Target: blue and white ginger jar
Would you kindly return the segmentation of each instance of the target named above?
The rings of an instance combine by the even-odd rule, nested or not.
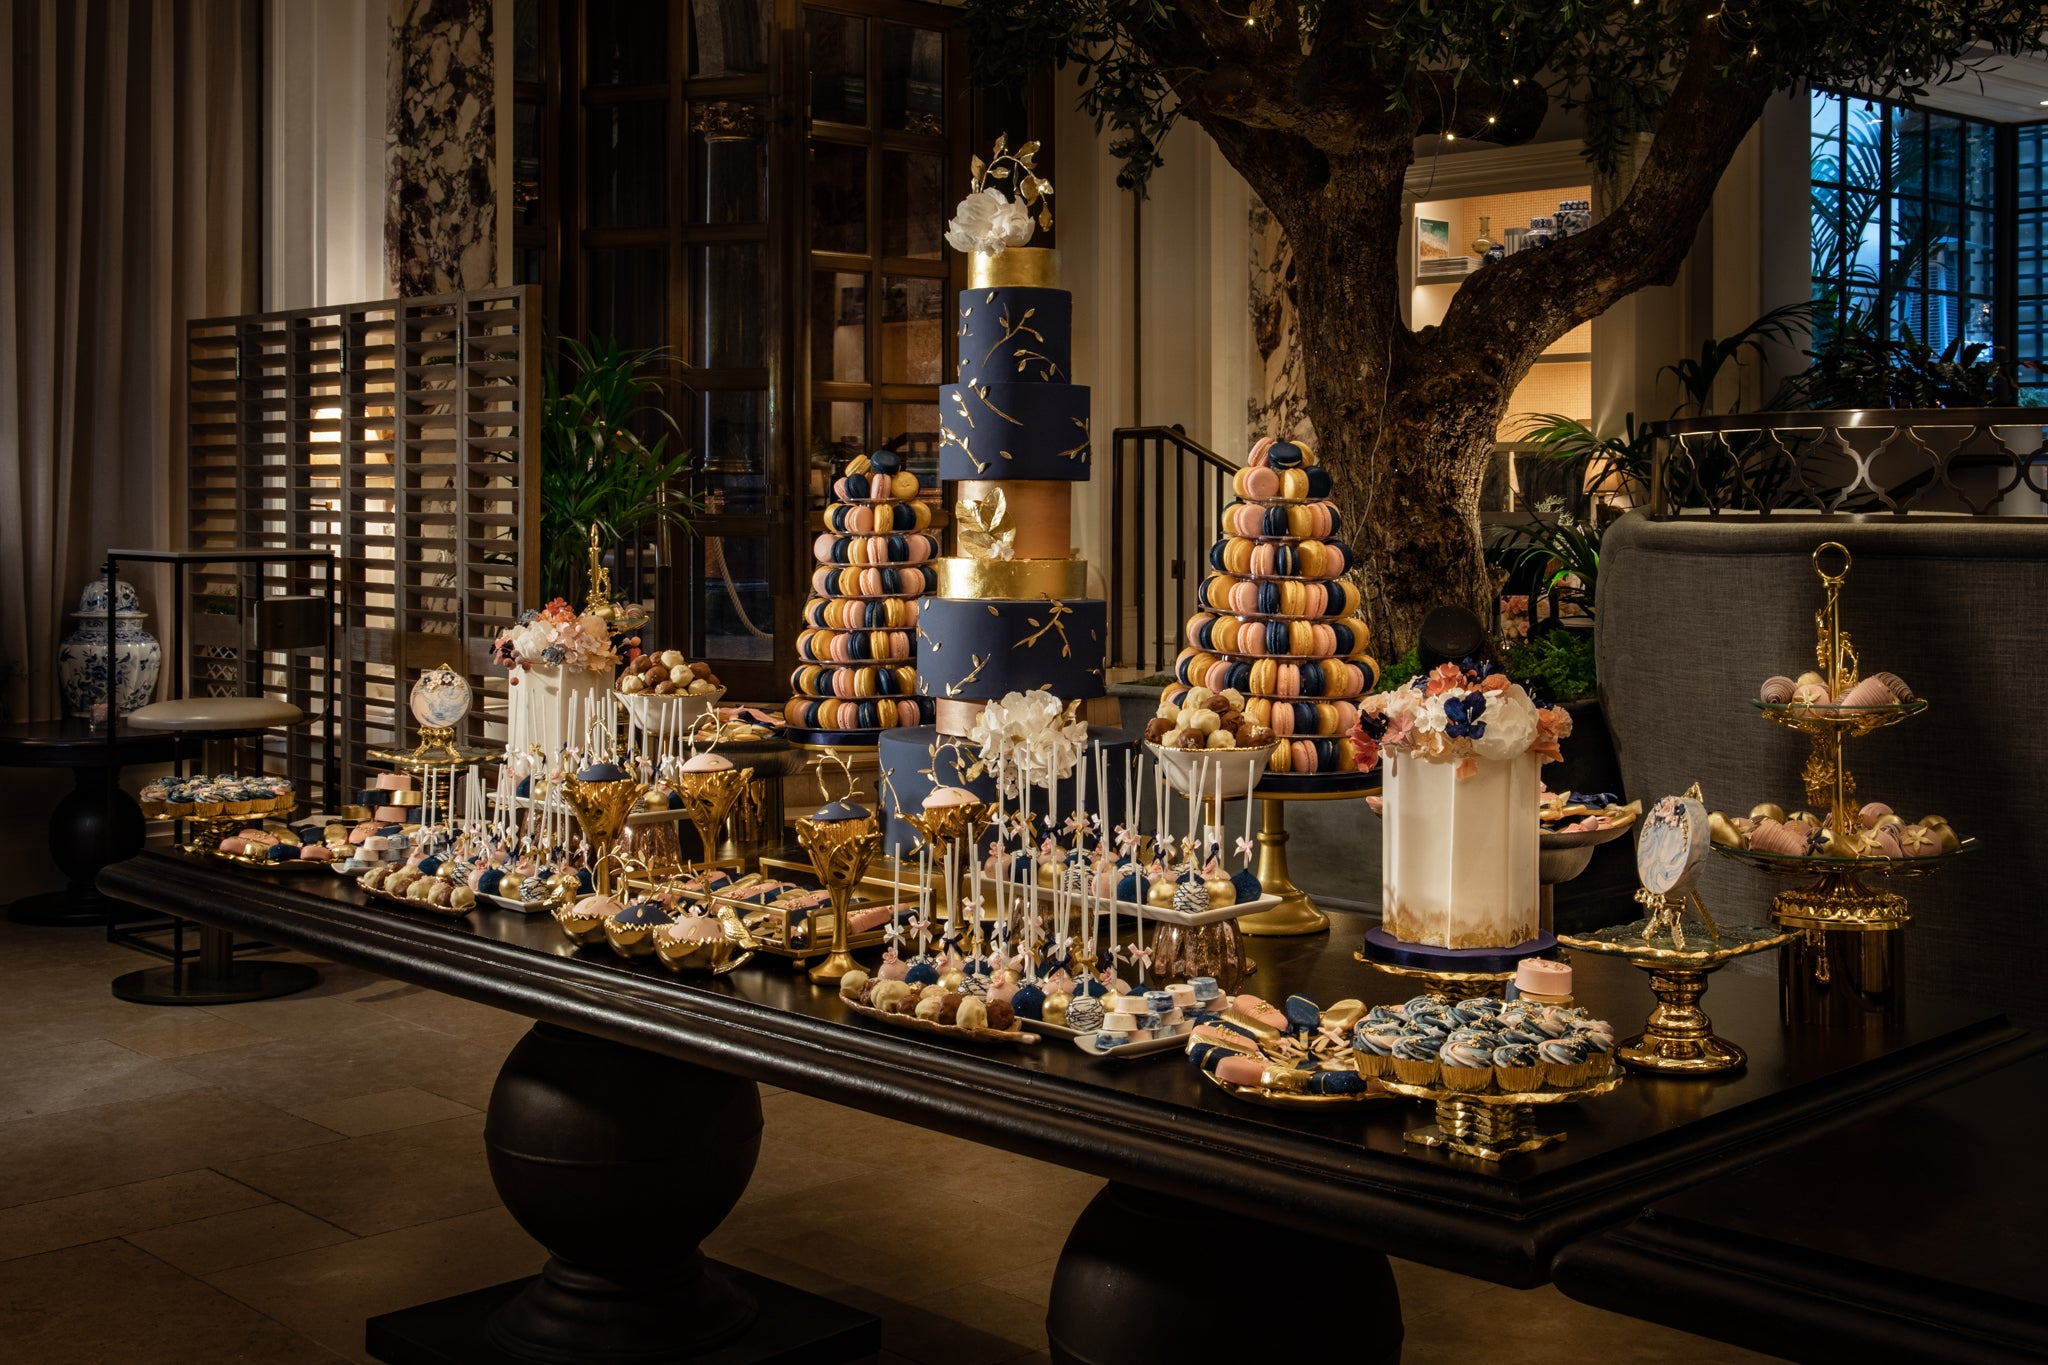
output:
[[[73,615],[80,626],[58,646],[58,674],[68,715],[88,719],[94,706],[106,702],[108,679],[105,583],[97,579],[89,582]],[[141,624],[146,618],[132,585],[122,580],[116,584],[116,616],[114,641],[116,706],[120,715],[129,713],[150,702],[162,667],[162,645]]]

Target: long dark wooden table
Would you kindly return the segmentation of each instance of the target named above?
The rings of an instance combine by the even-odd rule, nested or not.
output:
[[[670,1123],[700,1144],[711,1109],[744,1129],[747,1100],[732,1095],[730,1077],[777,1085],[1103,1176],[1112,1182],[1076,1227],[1056,1278],[1049,1326],[1056,1356],[1095,1360],[1126,1352],[1102,1320],[1142,1316],[1154,1352],[1162,1314],[1192,1315],[1186,1338],[1210,1351],[1235,1328],[1191,1302],[1168,1303],[1170,1276],[1104,1260],[1117,1229],[1171,1228],[1171,1219],[1273,1239],[1287,1261],[1326,1253],[1343,1257],[1357,1300],[1344,1314],[1293,1314],[1300,1345],[1371,1359],[1399,1358],[1399,1310],[1384,1252],[1516,1287],[1544,1283],[1561,1248],[1672,1194],[1869,1115],[1938,1092],[2025,1050],[2023,1034],[1970,1004],[1912,1003],[1892,1019],[1816,1030],[1781,1026],[1774,980],[1720,972],[1706,1001],[1719,1031],[1749,1050],[1747,1070],[1703,1081],[1631,1077],[1613,1094],[1572,1108],[1564,1144],[1495,1164],[1403,1142],[1428,1116],[1415,1104],[1378,1103],[1332,1113],[1264,1108],[1224,1096],[1176,1054],[1118,1063],[1086,1057],[1061,1039],[1019,1049],[941,1042],[854,1017],[833,995],[766,957],[721,979],[677,978],[652,961],[625,962],[604,945],[572,945],[550,919],[485,909],[457,922],[374,903],[341,879],[272,876],[154,851],[107,870],[100,883],[110,894],[541,1020],[507,1062],[485,1134],[507,1207],[566,1265],[597,1255],[529,1206],[541,1202],[499,1151],[515,1131],[529,1148],[544,1141],[514,1099],[544,1080],[577,1093],[553,1109],[612,1135],[589,1150],[626,1151],[661,1134],[633,1127],[649,1085],[694,1097]],[[1254,942],[1259,995],[1392,1002],[1413,995],[1413,985],[1352,960],[1368,921],[1340,913],[1327,936]],[[1631,1033],[1652,1004],[1641,973],[1616,960],[1578,956],[1579,1003]],[[691,1248],[732,1206],[704,1212],[666,1238]],[[1262,1314],[1254,1341],[1274,1346],[1272,1318]],[[652,1217],[619,1201],[604,1218]]]
[[[2039,1053],[1937,1094],[1862,1120],[1660,1201],[1639,1217],[1566,1248],[1556,1263],[1557,1284],[1568,1295],[1605,1308],[1796,1360],[1979,1365],[2048,1359],[2048,1184],[2039,1173],[2040,1136],[2048,1119],[2048,1057]]]

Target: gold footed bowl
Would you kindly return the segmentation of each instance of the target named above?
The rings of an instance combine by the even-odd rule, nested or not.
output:
[[[682,927],[705,923],[709,917],[686,917],[656,929],[650,937],[654,954],[665,967],[678,973],[695,972],[723,975],[750,960],[757,946],[753,936],[730,908],[720,907],[716,920],[723,932],[716,936],[686,936]]]
[[[555,900],[551,908],[552,916],[568,938],[578,943],[592,943],[607,940],[607,929],[612,915],[621,907],[608,896],[592,895],[576,902],[565,898]],[[593,901],[604,901],[605,905],[591,906]]]

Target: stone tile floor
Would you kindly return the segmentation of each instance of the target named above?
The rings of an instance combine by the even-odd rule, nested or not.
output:
[[[329,964],[316,990],[282,1000],[217,1009],[155,1008],[114,1001],[108,981],[148,962],[90,932],[0,924],[0,1356],[29,1365],[126,1360],[156,1364],[362,1361],[365,1317],[532,1273],[543,1257],[496,1201],[481,1148],[482,1113],[498,1064],[527,1024],[515,1016]],[[885,1357],[934,1365],[988,1365],[1044,1358],[1043,1312],[1064,1231],[1100,1183],[1092,1178],[785,1092],[768,1093],[763,1153],[746,1199],[707,1247],[716,1256],[869,1309],[883,1318]],[[1755,1361],[1761,1357],[1575,1304],[1550,1289],[1518,1292],[1398,1260],[1410,1362],[1451,1361],[1499,1344],[1503,1325],[1513,1324],[1518,1365],[1580,1365],[1587,1360],[1684,1363]],[[900,1190],[905,1170],[919,1170],[921,1197],[955,1215],[920,1238],[871,1237],[878,1190]],[[1035,1210],[1007,1226],[999,1258],[985,1230],[1003,1207]]]

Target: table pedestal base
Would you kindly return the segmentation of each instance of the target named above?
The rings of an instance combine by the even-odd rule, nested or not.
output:
[[[743,1195],[757,1158],[763,1120],[754,1082],[540,1022],[516,1046],[503,1065],[490,1100],[484,1136],[491,1177],[508,1211],[551,1255],[539,1276],[370,1320],[366,1349],[393,1365],[515,1361],[538,1365],[654,1365],[658,1362],[802,1361],[825,1365],[873,1354],[881,1344],[874,1317],[711,1262],[698,1249]]]
[[[111,863],[133,857],[143,847],[146,829],[141,809],[133,797],[118,786],[108,768],[79,766],[73,770],[74,787],[52,809],[48,824],[48,843],[54,861],[70,880],[67,891],[24,898],[9,906],[6,917],[12,922],[41,927],[94,927],[150,917],[148,912],[101,895],[93,883],[100,870]]]
[[[1085,1208],[1065,1244],[1056,1269],[1047,1317],[1049,1353],[1058,1365],[1125,1365],[1134,1360],[1215,1361],[1343,1361],[1351,1365],[1398,1365],[1403,1335],[1398,1289],[1384,1254],[1111,1182]],[[1214,1278],[1189,1273],[1185,1259],[1160,1249],[1180,1247],[1279,1247],[1289,1264],[1343,1266],[1342,1309],[1286,1295],[1221,1293]]]
[[[688,1356],[675,1354],[682,1346],[662,1345],[660,1354],[638,1358],[647,1361],[687,1361],[692,1365],[829,1365],[874,1355],[880,1347],[880,1325],[873,1315],[729,1265],[706,1260],[706,1270],[747,1300],[755,1309],[750,1330],[722,1345]],[[540,1277],[532,1277],[371,1318],[366,1324],[366,1348],[372,1356],[391,1365],[531,1365],[535,1358],[498,1346],[488,1335],[492,1319],[535,1286]],[[680,1319],[670,1318],[677,1325],[663,1336],[679,1337],[684,1329]]]

